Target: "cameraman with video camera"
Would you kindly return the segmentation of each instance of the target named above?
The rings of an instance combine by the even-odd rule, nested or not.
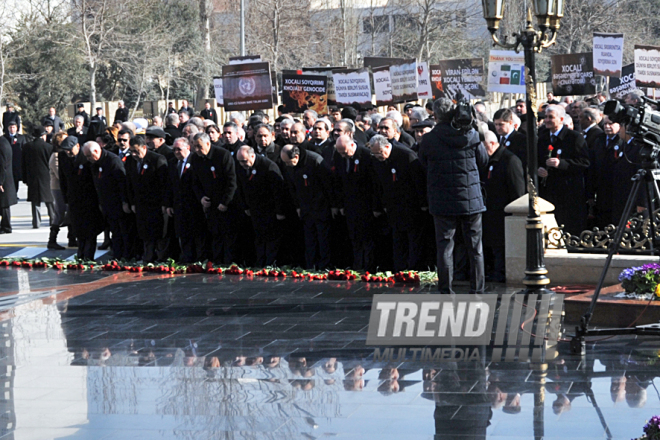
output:
[[[482,224],[481,213],[486,210],[480,182],[479,169],[487,166],[488,155],[475,128],[475,112],[467,99],[459,99],[457,105],[447,98],[440,98],[434,102],[433,109],[437,125],[422,138],[419,150],[419,158],[427,170],[427,181],[429,209],[434,218],[437,246],[439,292],[445,294],[452,294],[454,236],[460,223],[470,262],[470,293],[483,294],[485,284],[484,261],[482,247]]]

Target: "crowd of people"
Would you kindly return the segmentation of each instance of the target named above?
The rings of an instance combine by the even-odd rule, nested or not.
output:
[[[497,110],[490,121],[484,102],[475,103],[477,130],[454,130],[451,120],[454,103],[444,98],[423,105],[406,104],[401,112],[392,106],[382,115],[376,108],[330,107],[327,116],[308,109],[301,115],[285,114],[280,106],[275,121],[259,110],[247,117],[241,112],[230,113],[223,124],[209,102],[197,115],[185,100],[179,111],[170,103],[164,118],[156,116],[148,127],[145,120],[128,120],[128,111],[121,101],[111,126],[99,107],[91,118],[80,104],[68,131],[52,107],[28,142],[20,133],[21,119],[11,103],[3,117],[4,136],[0,140],[0,234],[11,233],[10,207],[16,203],[19,181],[27,185],[35,229],[41,225],[40,204],[46,204],[50,220],[49,249],[62,249],[57,241],[60,228],[68,226],[68,245],[78,247],[78,258],[93,260],[99,234],[105,234],[101,249],[111,248],[113,258],[151,262],[173,259],[183,262],[210,260],[220,264],[239,263],[251,266],[292,265],[318,269],[345,267],[373,271],[439,268],[439,276],[451,290],[452,279],[483,280],[471,286],[473,291],[483,291],[483,281],[505,282],[504,207],[526,193],[526,106],[521,99],[514,107]],[[586,228],[617,223],[626,201],[634,166],[635,147],[624,128],[603,116],[604,95],[575,100],[567,96],[560,103],[551,94],[539,110],[538,172],[540,196],[554,204],[557,222],[574,235]],[[626,97],[626,103],[636,104],[642,97],[636,90]]]

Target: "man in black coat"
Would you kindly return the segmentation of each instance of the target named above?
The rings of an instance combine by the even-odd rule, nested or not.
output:
[[[187,100],[182,100],[182,105],[180,109],[179,108],[179,113],[181,113],[183,111],[187,112],[190,118],[194,117],[195,114],[193,109],[189,106],[189,104]]]
[[[155,126],[151,126],[146,129],[146,143],[150,151],[153,151],[165,157],[167,163],[175,159],[173,149],[166,144],[167,133],[162,128]]]
[[[28,187],[28,194],[27,201],[31,202],[32,214],[32,225],[33,229],[39,229],[41,222],[40,204],[44,203],[47,209],[51,224],[54,217],[54,200],[51,192],[50,183],[49,161],[53,151],[52,145],[45,142],[46,134],[45,130],[41,127],[37,127],[34,133],[35,139],[23,146],[22,159],[22,174],[23,180]]]
[[[421,269],[424,253],[422,218],[423,212],[428,210],[428,204],[426,194],[426,176],[422,165],[417,155],[410,148],[393,145],[382,135],[375,135],[369,142],[369,147],[376,160],[372,161],[376,184],[374,208],[374,214],[377,218],[385,211],[392,229],[393,245],[394,271],[400,271],[408,269],[417,270]]]
[[[65,152],[65,156],[59,155],[58,170],[62,194],[67,205],[72,229],[77,239],[78,245],[77,257],[86,260],[93,260],[95,256],[97,237],[104,229],[105,223],[103,216],[99,208],[99,201],[92,176],[91,165],[83,153],[76,136],[69,136],[61,142],[60,149]]]
[[[501,109],[496,111],[493,118],[499,145],[507,149],[516,155],[521,161],[523,165],[523,170],[526,170],[527,162],[527,140],[526,135],[515,130],[512,111],[508,109]]]
[[[15,123],[17,127],[17,131],[20,131],[21,125],[21,120],[20,116],[12,103],[7,103],[7,110],[3,114],[2,122],[4,134],[10,133],[8,129],[11,122]]]
[[[371,152],[365,147],[358,146],[350,137],[343,135],[336,140],[336,152],[333,160],[334,166],[335,202],[332,209],[339,209],[341,214],[345,216],[351,245],[353,252],[353,263],[351,267],[357,270],[375,271],[374,246],[374,205],[372,162]]]
[[[119,101],[118,102],[118,107],[115,113],[113,124],[117,122],[128,122],[128,110],[125,106],[123,101],[121,100]]]
[[[499,144],[497,136],[490,131],[485,134],[484,145],[489,156],[487,168],[480,169],[480,174],[486,195],[486,212],[482,214],[483,226],[483,243],[485,250],[487,271],[486,280],[502,283],[506,281],[505,260],[505,215],[504,208],[510,203],[522,196],[525,192],[525,176],[520,159],[507,148]]]
[[[205,107],[200,113],[200,115],[203,119],[208,120],[212,120],[216,126],[218,124],[217,113],[211,106],[211,103],[207,102],[205,103]]]
[[[350,106],[346,106],[341,110],[342,119],[348,119],[352,121],[354,130],[353,134],[353,138],[359,146],[365,146],[369,139],[365,132],[359,128],[356,124],[356,120],[359,114],[359,113],[354,107]]]
[[[485,280],[482,244],[482,214],[486,209],[481,189],[479,169],[485,167],[488,161],[488,156],[476,130],[462,131],[452,128],[452,120],[455,112],[453,102],[445,97],[434,101],[434,112],[437,125],[422,140],[419,153],[422,164],[426,167],[428,182],[429,209],[434,218],[437,244],[439,289],[441,293],[452,293],[454,236],[457,227],[460,223],[470,263],[470,293],[484,293]]]
[[[287,144],[282,150],[280,155],[285,167],[285,179],[294,202],[298,216],[303,222],[305,237],[305,252],[306,268],[311,269],[315,268],[321,270],[327,268],[330,263],[330,232],[331,206],[333,198],[332,179],[330,168],[319,154]]]
[[[25,137],[17,132],[19,127],[15,121],[10,121],[8,127],[8,133],[4,135],[4,136],[11,146],[12,152],[12,170],[16,193],[18,193],[19,181],[23,181],[22,172],[22,149],[26,142]]]
[[[401,130],[396,121],[392,118],[387,117],[380,120],[378,125],[377,130],[379,134],[387,138],[388,142],[392,145],[397,147],[406,148],[410,148],[414,143],[414,138],[410,146],[409,146],[396,139],[397,134],[406,132]]]
[[[42,123],[45,127],[47,120],[51,121],[53,126],[53,133],[56,133],[60,131],[65,131],[65,125],[61,118],[56,114],[56,109],[53,107],[49,107],[49,114],[43,118]]]
[[[96,107],[96,114],[91,118],[90,125],[89,129],[94,133],[94,140],[98,136],[103,134],[108,124],[106,117],[103,114],[103,107]]]
[[[579,121],[580,127],[589,150],[593,148],[596,141],[603,133],[603,130],[598,125],[598,111],[592,108],[584,108],[579,115]]]
[[[6,234],[12,232],[10,207],[17,204],[16,189],[13,179],[12,160],[13,153],[10,145],[5,137],[0,137],[0,234]]]
[[[178,138],[183,136],[182,131],[178,128],[179,122],[179,118],[178,113],[170,113],[166,116],[165,121],[165,126],[164,131],[168,134],[167,139],[167,145],[173,145],[174,141]]]
[[[191,167],[194,174],[194,182],[193,186],[196,197],[203,207],[206,215],[208,228],[212,237],[213,262],[227,264],[232,263],[237,252],[236,246],[237,238],[236,226],[233,221],[233,213],[230,209],[230,205],[234,199],[237,188],[235,168],[235,163],[230,153],[226,150],[216,146],[212,146],[209,136],[205,133],[197,133],[193,139],[193,147],[195,155],[191,160]]]
[[[255,153],[261,156],[266,157],[275,163],[277,156],[277,149],[275,143],[273,142],[274,138],[274,130],[272,126],[268,124],[261,124],[254,128],[256,145]]]
[[[192,158],[190,144],[188,138],[177,138],[173,146],[175,160],[169,162],[169,177],[164,204],[168,216],[174,220],[175,232],[180,244],[181,252],[180,262],[189,263],[206,259],[204,253],[205,242],[207,230],[204,211],[200,202],[195,195],[194,188],[194,174],[191,166]]]
[[[92,176],[101,208],[112,234],[112,250],[114,259],[132,259],[135,255],[135,248],[134,244],[135,238],[132,226],[131,210],[128,202],[126,174],[124,164],[118,156],[106,150],[101,149],[95,142],[86,143],[83,153],[91,164]],[[132,162],[127,160],[126,167]]]
[[[571,130],[564,126],[565,112],[561,106],[551,105],[545,109],[545,130],[540,134],[538,143],[539,183],[539,195],[556,206],[554,213],[558,224],[564,226],[564,230],[574,235],[578,235],[583,231],[586,224],[587,212],[585,185],[585,174],[589,164],[589,156],[587,147],[584,137],[576,131]]]
[[[317,119],[312,128],[311,133],[311,139],[300,146],[300,147],[319,154],[331,147],[332,141],[330,137],[332,128],[328,120],[324,118]]]
[[[76,113],[74,117],[75,119],[75,116],[82,116],[84,119],[84,126],[88,128],[89,128],[91,120],[90,119],[89,114],[85,111],[84,104],[80,103],[79,102],[76,106]]]
[[[613,209],[615,198],[615,187],[626,183],[615,178],[617,163],[621,160],[626,160],[623,156],[624,141],[619,135],[620,125],[611,121],[606,115],[604,121],[604,133],[597,138],[589,152],[590,165],[587,174],[587,203],[592,208],[593,225],[601,229],[611,224],[617,226],[620,219],[613,216]],[[633,167],[633,175],[637,171]]]
[[[165,190],[167,183],[168,170],[167,161],[163,155],[148,150],[145,140],[140,135],[131,139],[130,146],[132,160],[128,161],[126,166],[127,186],[127,198],[132,211],[136,217],[138,235],[143,243],[143,249],[142,260],[146,263],[154,263],[157,259],[163,261],[168,244],[163,242],[166,228],[164,202]]]
[[[245,143],[239,139],[238,127],[236,123],[229,121],[231,122],[226,122],[223,126],[222,139],[224,142],[223,148],[228,151],[229,151],[232,156],[234,156],[238,149],[243,145],[245,145]]]
[[[78,113],[74,118],[74,126],[68,129],[67,132],[68,136],[75,136],[78,140],[79,144],[82,145],[87,142],[88,138],[88,127],[84,125],[84,117]]]
[[[244,206],[245,212],[251,219],[255,234],[256,260],[256,267],[264,267],[273,265],[277,258],[280,242],[282,236],[281,221],[285,220],[282,201],[285,189],[283,177],[277,165],[267,157],[256,154],[253,148],[245,145],[240,147],[236,155],[237,161],[241,167],[236,170],[240,198]]]

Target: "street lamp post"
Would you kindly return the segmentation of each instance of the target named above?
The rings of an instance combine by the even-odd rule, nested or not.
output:
[[[507,37],[500,41],[497,35],[504,10],[504,0],[482,0],[484,17],[495,45],[518,51],[522,48],[524,52],[527,117],[527,146],[529,207],[526,225],[526,268],[523,283],[526,287],[524,293],[554,293],[546,288],[550,281],[547,276],[548,272],[544,264],[543,227],[539,211],[537,209],[538,188],[537,115],[536,79],[535,68],[535,53],[539,52],[555,43],[560,20],[563,16],[564,0],[533,0],[538,30],[533,27],[531,8],[527,12],[526,28],[520,32],[513,35],[513,41],[509,42]]]

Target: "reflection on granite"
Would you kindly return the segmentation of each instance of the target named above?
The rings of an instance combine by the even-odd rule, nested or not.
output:
[[[91,274],[88,287],[101,286],[84,293],[39,298],[16,305],[0,324],[0,372],[5,378],[1,401],[0,438],[63,439],[317,439],[327,437],[353,439],[628,439],[639,436],[646,420],[660,411],[660,398],[653,380],[658,376],[658,340],[634,337],[609,339],[589,347],[587,359],[570,355],[562,343],[559,357],[546,365],[489,362],[490,353],[482,347],[480,362],[387,364],[373,359],[373,349],[364,346],[372,293],[427,292],[419,288],[398,289],[341,282],[297,282],[293,280],[254,280],[202,275],[174,277],[144,277],[116,285]],[[79,274],[52,274],[28,272],[30,286],[51,282],[59,290],[75,289]],[[17,279],[17,270],[0,271],[0,284]]]

